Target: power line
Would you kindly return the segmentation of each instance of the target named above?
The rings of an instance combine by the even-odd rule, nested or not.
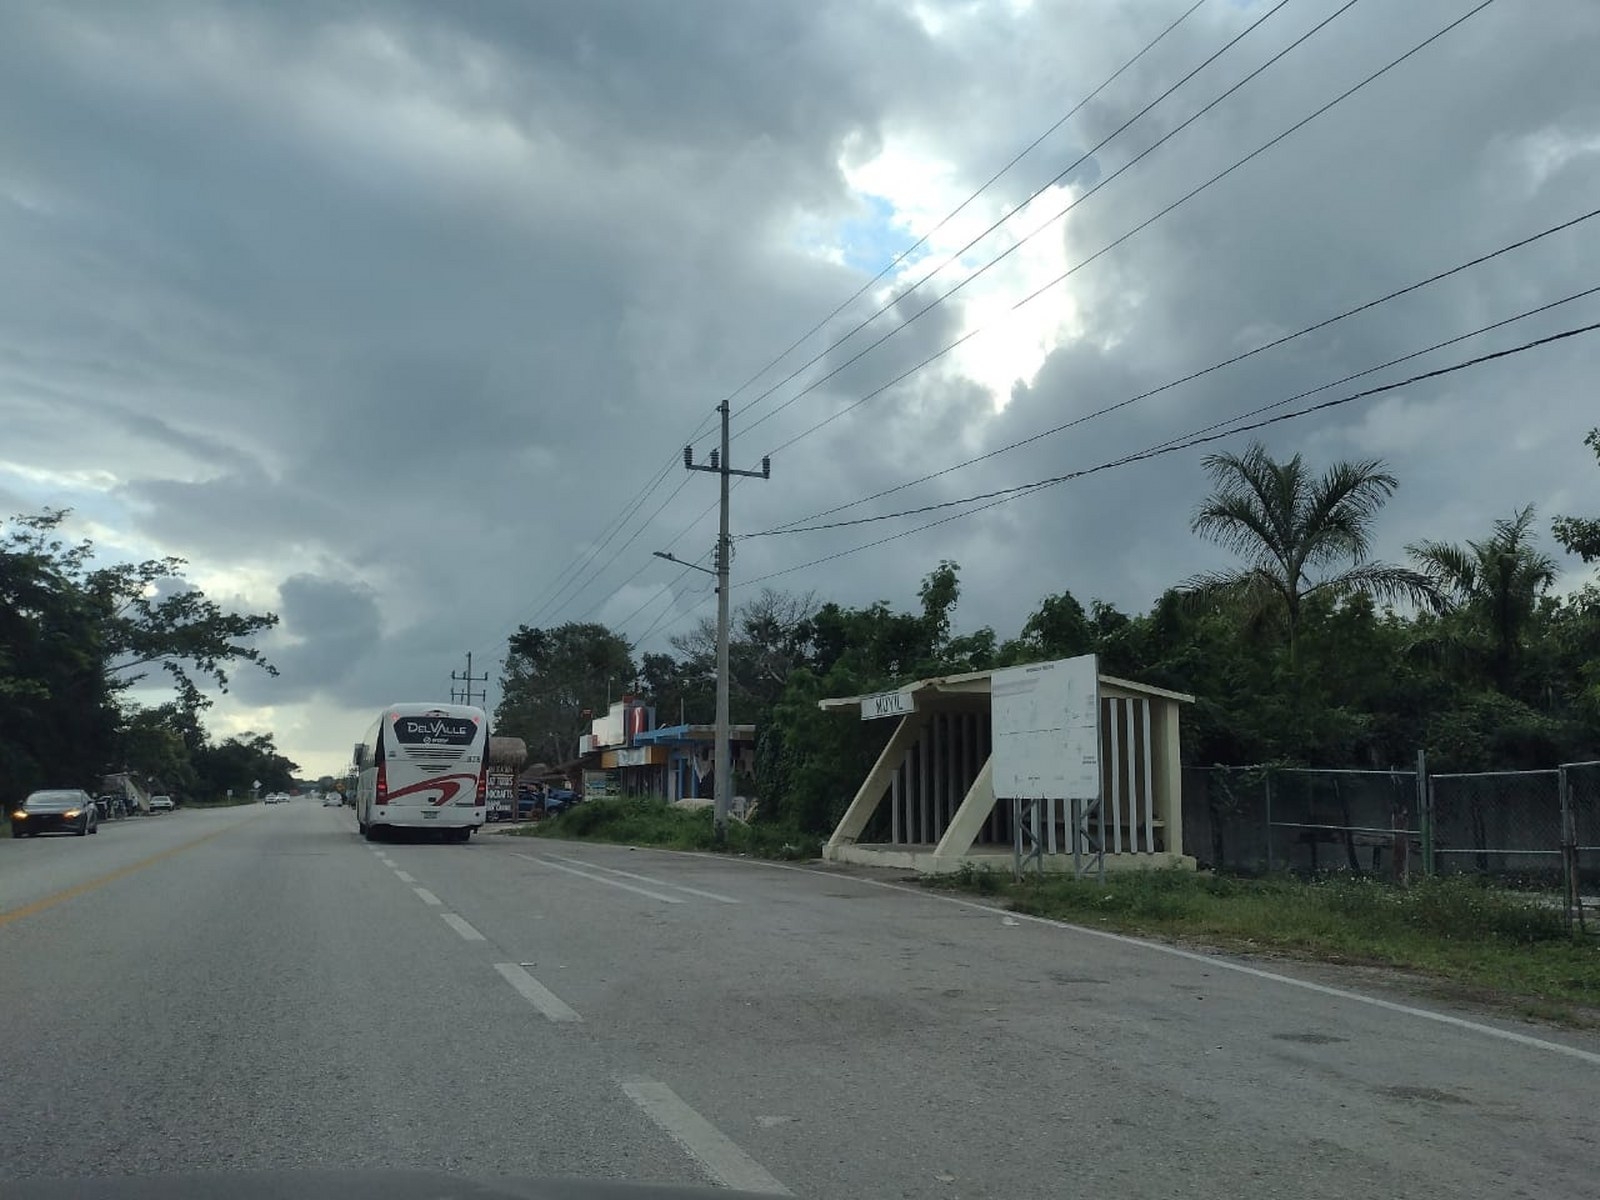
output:
[[[662,466],[636,494],[623,504],[619,514],[608,521],[601,531],[602,540],[591,546],[587,554],[580,552],[556,575],[543,593],[532,602],[535,612],[541,612],[566,589],[563,581],[570,583],[570,576],[580,573],[619,530],[670,473],[676,461],[675,457]],[[699,428],[691,437],[698,436]]]
[[[669,605],[661,611],[661,616],[650,622],[650,627],[629,643],[629,650],[638,650],[649,636],[659,629],[669,629],[688,620],[692,614],[697,613],[710,597],[716,584],[707,584],[704,588],[690,590],[690,595],[699,595],[699,599],[668,622],[667,620],[673,613]]]
[[[980,196],[997,182],[1019,162],[1041,144],[1103,91],[1153,49],[1204,4],[1206,0],[1196,0],[1191,5],[1110,75],[1022,149],[1015,154],[997,171],[931,228],[879,270],[874,276],[863,283],[858,289],[802,334],[779,354],[763,366],[731,392],[724,402],[729,403],[757,381],[768,371],[777,366],[795,350],[863,295],[873,286],[924,245],[941,229],[954,219]],[[673,466],[674,460],[666,465],[629,507],[625,505],[626,510],[605,535],[602,541],[591,549],[588,555],[579,562],[573,575],[575,579],[616,534],[648,496],[652,493]],[[547,592],[544,598],[536,602],[535,621],[539,620],[561,596],[571,590],[566,602],[567,604],[620,556],[620,549],[598,571],[594,572],[576,589],[571,589],[572,580],[568,578],[564,584],[559,576],[553,583],[554,593]],[[1141,116],[1178,86],[1202,69],[1275,12],[1286,4],[1288,0],[1280,0],[1279,4],[1264,16],[1256,21],[1241,34],[1192,71],[1155,101],[1145,107],[1133,120]],[[1080,158],[1069,168],[1038,189],[1024,201],[1024,205],[1036,197],[1087,159],[1095,150],[1091,150]],[[795,375],[791,375],[744,407],[741,413],[760,401]],[[707,417],[688,439],[691,442],[698,437],[707,423]],[[980,240],[1010,216],[1008,216],[978,236]],[[662,509],[676,495],[675,491],[663,504]],[[953,260],[948,261],[924,279],[928,278]],[[570,569],[570,565],[560,574],[565,577]],[[635,532],[635,537],[642,531],[643,526]],[[799,370],[803,371],[809,363],[802,366]],[[552,611],[560,612],[559,605]],[[644,524],[649,524],[653,517]]]
[[[1206,0],[1197,0],[1149,42],[1016,154],[910,246],[897,254],[872,277],[859,286],[854,292],[731,393],[729,397],[730,402],[769,370],[777,366],[808,339],[818,332],[920,248],[1022,160],[1155,47],[1204,4]],[[1026,205],[1086,159],[1087,153],[1063,172],[1033,192],[1013,213]],[[791,374],[757,397],[733,415],[740,415],[795,377]],[[979,240],[1009,219],[1009,215],[977,236]],[[845,340],[885,310],[880,311],[847,334]],[[817,360],[813,359],[798,369],[802,371]],[[915,290],[929,275],[906,292]],[[1280,0],[1277,9],[1282,7],[1288,0]],[[1261,23],[1262,18],[1252,25],[1252,29]],[[933,274],[951,261],[947,260]],[[840,343],[835,342],[830,350]]]
[[[1125,242],[1341,103],[1492,4],[1495,0],[1482,0],[1479,4],[1284,130],[1076,264],[1011,305],[1007,312],[1014,313],[1046,293],[1075,273]],[[777,454],[887,391],[996,325],[992,323],[973,329],[861,397],[772,449],[768,454]]]
[[[828,323],[861,298],[862,294],[866,293],[880,280],[901,264],[912,254],[916,253],[923,245],[948,224],[963,213],[978,197],[988,190],[1015,166],[1041,145],[1046,139],[1063,125],[1080,112],[1086,104],[1091,101],[1119,78],[1129,69],[1154,48],[1176,29],[1202,6],[1205,0],[1196,0],[1175,19],[1158,34],[1148,42],[1131,58],[1126,61],[1104,80],[1082,99],[1053,123],[1035,138],[1015,154],[999,170],[992,174],[973,192],[961,202],[941,218],[938,223],[933,226],[913,243],[896,255],[891,261],[886,263],[874,276],[865,282],[839,304],[828,314],[809,328],[796,339],[792,342],[779,354],[764,365],[749,378],[733,390],[726,398],[725,403],[730,403],[756,381],[769,371],[780,363],[801,346],[816,333],[826,327]],[[598,546],[592,547],[588,555],[579,562],[578,558],[574,558],[573,562],[578,564],[575,571],[573,563],[569,563],[555,579],[550,586],[554,591],[547,590],[546,594],[542,594],[534,604],[536,607],[536,616],[532,619],[539,619],[539,616],[545,608],[555,602],[555,598],[567,589],[563,584],[563,578],[568,582],[571,580],[565,578],[571,573],[576,574],[581,573],[584,568],[597,557],[598,550],[603,549],[603,546],[621,530],[621,526],[626,524],[629,517],[637,511],[638,507],[651,494],[671,470],[677,460],[674,456],[666,465],[659,470],[659,474],[651,480],[642,492],[637,494],[634,499],[624,504],[624,510],[620,518],[613,518],[613,522],[608,523],[603,531],[603,540]],[[706,427],[711,418],[704,418],[691,435],[687,438],[688,442],[693,442],[694,438],[698,438]],[[1034,197],[1029,197],[1029,201],[1041,194],[1045,189],[1053,184],[1054,180],[1034,192]],[[1074,163],[1074,168],[1067,168],[1068,171],[1073,170],[1078,164],[1083,162],[1083,158],[1079,158],[1078,163]],[[1277,7],[1280,8],[1289,0],[1281,0]],[[763,397],[757,397],[754,403],[760,403]],[[614,559],[608,560],[607,567]],[[1261,21],[1256,21],[1256,24],[1261,24]],[[1251,32],[1247,28],[1244,32]],[[666,502],[670,502],[670,495]],[[1062,176],[1056,176],[1057,180]],[[805,370],[805,368],[800,368],[800,370]]]
[[[1600,291],[1600,284],[1587,289],[1373,366],[1249,412],[1203,428],[1195,433],[1206,433],[1221,426],[1319,393],[1402,363],[1586,297]],[[766,535],[753,534],[748,536],[775,536],[781,533],[792,534],[863,525],[961,506],[998,497],[1025,492],[1089,472],[1079,472],[1039,482],[1000,489],[955,500],[940,502],[894,512],[822,524],[771,531]],[[1168,446],[1171,442],[1162,442],[1157,446]]]
[[[627,539],[618,546],[605,561],[598,566],[573,587],[562,601],[535,614],[532,620],[537,622],[543,614],[552,619],[575,600],[626,551],[645,529],[653,523],[686,486],[686,480],[681,482],[652,513],[634,529]]]
[[[710,588],[715,585],[707,585],[707,589],[701,593],[701,598],[688,608],[670,620],[665,619],[673,611],[669,607],[630,645],[630,649],[635,649],[659,629],[669,629],[693,616],[711,597]]]
[[[740,410],[741,416],[883,316],[989,235],[1011,220],[1048,189],[1059,183],[1100,150],[1287,5],[1288,0],[1279,2],[1061,171],[1032,192],[1023,202],[1000,217],[934,268],[778,382],[768,388]],[[1169,139],[1176,133],[1357,2],[1349,0],[1341,9],[1289,46],[1108,177],[1098,180],[1096,185],[966,279],[918,311],[900,325],[770,411],[741,428],[734,436],[742,436],[794,403],[898,333],[927,312],[1000,263],[1080,202]]]
[[[608,600],[630,584],[654,564],[654,557],[643,559],[633,573],[612,588],[611,592],[584,610],[577,620],[587,620],[599,610]],[[675,534],[663,548],[669,550],[674,547],[718,507],[718,500],[713,501]],[[686,486],[688,476],[674,492],[674,496]],[[624,625],[633,619],[634,613],[620,623]],[[708,555],[703,553],[696,563],[703,562]],[[733,485],[736,489],[739,481],[735,480]],[[646,527],[642,525],[635,536]],[[618,556],[614,555],[612,561]]]
[[[1600,207],[1589,211],[1355,306],[1341,312],[1180,377],[992,450],[858,499],[847,502],[745,537],[767,536],[783,532],[907,489],[979,463],[1114,412],[1320,330],[1395,299],[1412,293],[1599,216]]]
[[[1026,495],[1030,495],[1059,484],[1294,419],[1525,352],[1600,329],[1599,321],[1410,377],[1349,395],[1216,432],[1199,432],[1183,440],[1162,443],[1145,450],[1091,467],[997,492],[987,503],[869,542],[747,580],[739,586],[752,585],[867,550],[963,518]],[[1211,426],[1208,431],[1285,403],[1281,401]],[[1599,285],[1582,295],[1600,291]]]

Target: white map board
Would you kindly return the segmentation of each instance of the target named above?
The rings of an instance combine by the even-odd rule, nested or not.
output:
[[[1083,656],[995,671],[991,679],[993,747],[992,752],[994,795],[1005,798],[1095,799],[1100,793],[1098,672],[1096,655]]]

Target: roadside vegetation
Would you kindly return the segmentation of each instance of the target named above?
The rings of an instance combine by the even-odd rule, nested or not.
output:
[[[1407,970],[1437,981],[1448,992],[1508,1007],[1520,1013],[1582,1024],[1600,1024],[1600,948],[1592,937],[1570,934],[1559,908],[1529,894],[1504,890],[1470,877],[1425,878],[1406,886],[1342,875],[1308,882],[1290,877],[1250,879],[1181,871],[1128,872],[1109,875],[1105,885],[1055,875],[1015,882],[1009,874],[969,868],[955,875],[928,879],[928,885],[992,897],[1007,909],[1112,931],[1200,943],[1229,950]]]
[[[799,860],[819,857],[820,839],[782,826],[729,820],[726,842],[719,847],[714,836],[711,808],[679,808],[652,798],[593,799],[555,817],[511,831],[512,835],[574,840],[585,840],[682,850],[718,851],[772,859]]]
[[[1584,581],[1585,565],[1600,562],[1600,517],[1561,516],[1548,523],[1516,496],[1500,497],[1505,515],[1463,543],[1420,538],[1395,563],[1376,560],[1385,504],[1402,483],[1378,461],[1312,463],[1296,453],[1277,458],[1254,445],[1206,459],[1191,530],[1230,554],[1215,572],[1170,582],[1141,613],[1091,598],[1098,581],[1057,575],[1007,580],[1007,589],[1041,589],[1020,629],[959,627],[962,584],[957,563],[942,560],[925,577],[908,612],[882,600],[856,607],[815,595],[761,591],[735,610],[730,651],[732,720],[756,725],[755,777],[738,790],[761,799],[757,820],[826,837],[881,749],[892,722],[865,722],[817,709],[818,699],[888,690],[916,678],[1087,654],[1098,655],[1102,671],[1197,696],[1182,718],[1185,762],[1205,766],[1281,765],[1381,769],[1415,762],[1421,748],[1436,772],[1535,768],[1600,756],[1600,584]],[[709,722],[715,694],[715,624],[707,619],[670,639],[671,651],[637,655],[626,633],[593,622],[522,628],[509,637],[495,732],[525,738],[531,757],[551,764],[572,761],[593,714],[605,712],[619,682],[655,707],[658,724]],[[1600,458],[1600,429],[1586,439]]]

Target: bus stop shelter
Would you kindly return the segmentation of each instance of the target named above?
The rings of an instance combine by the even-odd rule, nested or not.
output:
[[[984,670],[920,680],[889,692],[823,699],[818,707],[846,719],[894,721],[894,730],[823,848],[827,860],[916,870],[927,874],[950,873],[969,863],[1009,870],[1013,861],[1014,835],[1010,798],[995,796],[993,671]],[[1192,696],[1095,672],[1097,719],[1090,735],[1098,745],[1100,832],[1106,869],[1195,867],[1182,846],[1180,713]],[[1073,869],[1069,807],[1063,796],[1040,801],[1041,868],[1047,870]]]

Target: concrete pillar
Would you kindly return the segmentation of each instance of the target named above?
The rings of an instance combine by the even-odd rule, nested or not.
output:
[[[828,841],[829,847],[856,842],[888,789],[893,774],[915,744],[927,722],[927,713],[912,713],[902,718]]]

